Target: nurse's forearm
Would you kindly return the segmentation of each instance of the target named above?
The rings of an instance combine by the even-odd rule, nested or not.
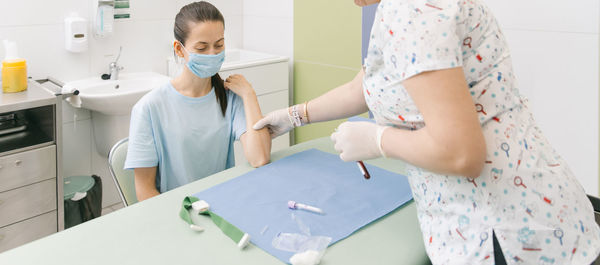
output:
[[[478,177],[482,169],[484,161],[485,155],[477,155],[482,153],[476,145],[462,144],[458,141],[448,140],[454,138],[458,138],[451,135],[456,133],[451,129],[447,130],[447,135],[444,140],[438,137],[434,137],[435,133],[432,133],[428,127],[413,131],[390,127],[384,131],[381,140],[381,146],[383,151],[388,158],[400,159],[413,165],[435,173],[455,176]],[[476,131],[464,133],[463,137],[469,139],[477,139]]]
[[[367,112],[368,108],[363,95],[362,82],[364,74],[362,69],[355,77],[354,79],[347,83],[335,88],[320,96],[308,102],[307,110],[309,119],[311,123],[346,118]]]
[[[259,167],[269,162],[271,149],[271,138],[267,128],[256,130],[252,129],[254,124],[263,117],[254,91],[242,97],[246,118],[246,133],[244,133],[242,143],[245,156],[252,167]]]
[[[423,117],[425,127],[415,131],[411,131],[393,128],[386,129],[383,133],[381,143],[384,153],[388,156],[406,161],[414,165],[439,174],[458,176],[477,177],[483,168],[486,158],[486,143],[472,97],[469,92],[462,67],[456,67],[447,69],[424,72],[403,81],[403,85]]]

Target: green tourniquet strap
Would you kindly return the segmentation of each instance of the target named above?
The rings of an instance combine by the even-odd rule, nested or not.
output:
[[[182,209],[180,210],[180,214],[179,214],[182,220],[183,220],[189,224],[193,224],[189,211],[192,207],[192,204],[197,201],[199,201],[199,199],[195,197],[189,196],[184,198],[182,205]]]
[[[245,233],[218,215],[209,210],[199,213],[201,214],[209,216],[216,225],[221,229],[223,233],[229,237],[235,242],[237,243],[241,240]],[[193,222],[189,211],[192,207],[193,203],[200,200],[197,197],[189,196],[184,198],[181,209],[180,214],[181,219],[189,224],[193,224]]]

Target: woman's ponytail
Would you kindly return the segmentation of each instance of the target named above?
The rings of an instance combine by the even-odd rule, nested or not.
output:
[[[224,86],[224,82],[221,78],[219,74],[217,73],[211,77],[211,82],[214,88],[216,97],[218,102],[220,105],[223,116],[225,116],[226,111],[228,102],[227,101],[227,97],[226,90]]]

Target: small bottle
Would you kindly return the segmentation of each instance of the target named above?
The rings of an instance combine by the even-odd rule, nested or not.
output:
[[[2,69],[1,73],[2,77],[2,89],[4,93],[10,93],[19,92],[23,91],[27,89],[27,69],[26,60],[18,57],[16,43],[4,40],[5,50],[6,48],[6,54],[5,58],[2,62]]]

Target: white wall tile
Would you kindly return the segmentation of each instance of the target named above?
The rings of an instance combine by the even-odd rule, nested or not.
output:
[[[207,2],[211,2],[223,15],[225,20],[225,42],[227,48],[242,48],[243,44],[243,37],[242,33],[243,29],[243,21],[242,17],[243,13],[243,9],[242,0],[211,0]],[[195,1],[187,0],[176,0],[177,13],[181,7]],[[175,16],[174,14],[173,20]]]
[[[31,25],[54,24],[60,24],[64,23],[64,18],[68,16],[73,12],[77,12],[79,16],[90,19],[88,10],[91,5],[91,1],[87,0],[66,0],[56,1],[34,0],[0,0],[0,26],[20,26]]]
[[[63,139],[62,138],[63,146],[63,177],[82,175],[89,175],[92,173],[91,158],[91,120],[88,120],[66,123],[62,125]]]
[[[174,21],[176,15],[180,8],[175,1],[167,0],[130,0],[130,6],[129,11],[131,15],[131,20],[164,20],[169,19]]]
[[[89,110],[80,108],[76,108],[72,107],[69,103],[64,100],[62,102],[62,118],[63,124],[67,123],[71,123],[76,120],[79,121],[85,120],[89,120],[91,118],[91,114]]]
[[[239,15],[233,15],[231,16],[225,17],[226,24],[225,29],[225,44],[227,49],[238,48],[243,48],[243,16]]]
[[[244,40],[244,49],[264,52],[274,54],[287,56],[291,58],[293,54],[293,18],[264,17],[256,16],[244,16],[244,28],[243,32]]]
[[[235,15],[243,15],[243,7],[242,0],[205,0],[215,6],[223,15],[226,20],[228,16]],[[186,5],[193,2],[196,2],[196,0],[176,0],[177,10]]]
[[[226,20],[228,16],[243,15],[243,0],[208,0],[208,2],[212,3],[214,6],[218,8],[225,17]]]
[[[113,35],[105,39],[95,39],[90,43],[91,61],[91,74],[96,77],[108,72],[108,67],[109,63],[115,60],[119,50],[119,46],[123,46],[123,50],[120,58],[118,64],[124,67],[124,72],[152,71],[166,75],[166,58],[172,54],[172,22],[169,20],[131,20],[129,21],[120,21],[115,24],[115,29]]]
[[[15,27],[0,27],[0,39],[7,39],[17,42],[19,55],[27,60],[28,70],[28,75],[37,79],[46,78],[49,74],[63,81],[74,79],[84,78],[89,75],[89,53],[71,53],[65,50],[64,45],[64,27],[61,23],[56,25],[23,26]],[[1,45],[0,58],[4,58],[5,54],[3,45]]]
[[[243,10],[244,16],[253,16],[272,17],[293,18],[293,0],[243,0]]]
[[[505,31],[511,49],[514,66],[520,90],[530,98],[530,106],[541,129],[556,149],[569,164],[572,170],[583,185],[589,194],[598,194],[598,103],[599,43],[597,34],[588,34],[511,30]]]
[[[484,0],[491,9],[504,29],[523,29],[553,31],[599,33],[599,19],[600,1],[596,0],[573,0],[569,1],[551,0]]]

